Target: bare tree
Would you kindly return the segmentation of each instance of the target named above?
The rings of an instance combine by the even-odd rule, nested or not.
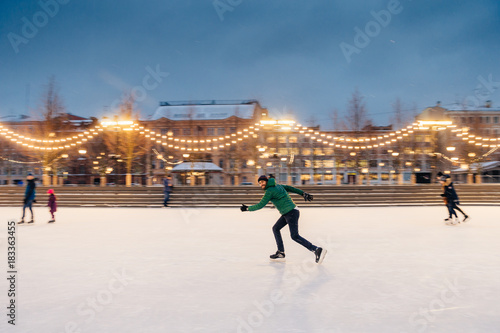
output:
[[[71,125],[68,120],[66,110],[60,97],[55,79],[52,75],[49,80],[41,99],[41,104],[38,108],[38,117],[40,120],[35,130],[36,135],[46,140],[53,140],[59,137],[63,137],[69,132]],[[42,161],[43,175],[43,181],[44,185],[50,185],[50,178],[49,173],[52,172],[53,176],[57,176],[58,163],[62,153],[61,151],[53,150],[44,150],[40,152],[40,160]],[[54,186],[58,180],[55,180]]]
[[[403,106],[400,99],[399,100],[399,96],[393,104],[392,103],[393,111],[393,115],[391,121],[393,124],[394,128],[398,130],[401,129],[404,124]]]
[[[137,163],[139,158],[150,151],[146,146],[149,142],[146,142],[141,134],[136,131],[120,129],[116,128],[118,130],[106,132],[104,136],[104,142],[110,152],[114,150],[117,160],[123,160],[126,171],[126,186],[131,186],[132,180],[132,174],[133,168]],[[124,97],[119,109],[119,114],[115,117],[123,121],[134,121],[139,119],[139,112],[134,109],[134,101],[133,97],[129,95]]]
[[[365,105],[364,98],[356,88],[352,95],[351,99],[349,100],[346,118],[347,125],[350,130],[358,132],[362,130],[365,126],[371,122],[371,121],[368,117]]]

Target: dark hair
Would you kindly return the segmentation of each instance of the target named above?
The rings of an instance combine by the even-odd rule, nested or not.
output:
[[[443,173],[442,172],[438,172],[437,175],[439,177],[443,176]]]

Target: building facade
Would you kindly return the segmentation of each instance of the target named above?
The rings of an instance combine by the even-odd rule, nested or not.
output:
[[[488,177],[489,182],[495,181],[491,170],[481,170],[481,163],[500,160],[497,150],[465,141],[449,128],[439,125],[407,129],[394,129],[390,126],[367,126],[361,131],[322,131],[319,126],[307,128],[286,120],[275,120],[270,118],[267,110],[255,100],[236,101],[162,102],[149,119],[139,121],[142,130],[135,129],[139,138],[133,143],[140,153],[128,158],[118,151],[121,129],[117,127],[103,135],[89,136],[85,144],[79,147],[57,152],[35,152],[24,146],[9,141],[6,128],[26,136],[59,138],[71,135],[88,135],[89,128],[97,125],[97,120],[65,114],[59,117],[60,126],[52,127],[53,132],[44,133],[41,122],[27,119],[3,123],[0,140],[0,185],[21,183],[29,172],[49,184],[124,185],[129,172],[132,185],[161,185],[165,174],[173,174],[175,186],[256,184],[256,179],[263,174],[273,174],[279,182],[293,185],[310,184],[394,184],[431,182],[438,170],[455,174],[456,181],[464,181],[465,173]],[[438,105],[424,109],[416,121],[437,120],[457,124],[456,128],[467,127],[469,132],[488,137],[498,137],[500,110],[490,106],[476,110],[447,109]],[[127,172],[126,159],[133,159],[133,167]],[[51,157],[50,165],[44,161]]]

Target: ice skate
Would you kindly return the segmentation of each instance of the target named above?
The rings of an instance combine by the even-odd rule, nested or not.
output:
[[[321,264],[327,252],[327,250],[320,247],[319,247],[314,251],[315,253],[316,259],[316,263]]]
[[[55,221],[55,219],[52,219],[47,222],[49,223],[54,223]]]
[[[23,217],[18,223],[19,224],[24,224],[25,222]]]
[[[274,254],[270,255],[271,262],[272,261],[285,261],[285,253],[280,251],[278,251]]]
[[[453,218],[449,217],[450,218],[447,218],[444,220],[447,225],[452,225],[453,223]]]
[[[468,216],[466,215],[462,221],[463,223],[468,222],[471,220],[470,216]]]
[[[29,222],[28,220],[28,224],[30,224],[34,223],[34,221],[32,218]]]

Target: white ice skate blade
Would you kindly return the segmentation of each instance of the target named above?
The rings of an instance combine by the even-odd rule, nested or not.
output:
[[[272,259],[270,257],[270,262],[279,262],[281,263],[286,262],[286,258],[282,258]]]

